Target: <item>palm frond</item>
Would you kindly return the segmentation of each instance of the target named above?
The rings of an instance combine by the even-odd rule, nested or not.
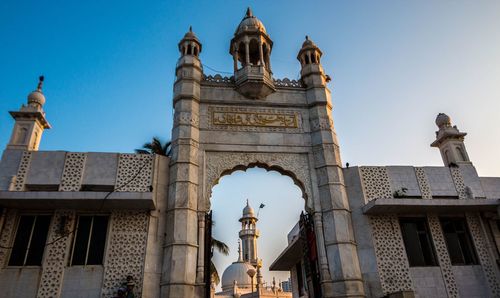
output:
[[[229,253],[229,247],[223,242],[216,239],[212,237],[211,242],[211,246],[216,249],[216,250],[222,254],[227,256]]]
[[[214,284],[217,285],[220,283],[220,278],[216,267],[212,260],[211,262],[210,269],[210,271],[211,277]]]

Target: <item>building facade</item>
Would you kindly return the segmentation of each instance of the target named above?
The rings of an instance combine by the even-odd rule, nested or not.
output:
[[[47,151],[38,151],[43,131],[51,127],[43,110],[45,102],[41,80],[36,90],[29,94],[27,104],[11,114],[15,121],[11,137],[0,162],[0,282],[3,297],[117,297],[132,293],[137,297],[204,297],[210,284],[207,269],[208,225],[206,215],[210,210],[211,190],[221,177],[234,171],[256,166],[288,175],[302,191],[306,213],[289,236],[289,246],[270,268],[291,271],[294,297],[500,297],[498,260],[500,243],[498,204],[500,197],[500,178],[479,177],[467,153],[462,133],[445,114],[438,115],[436,140],[432,145],[441,151],[444,167],[343,167],[332,116],[332,101],[328,84],[330,79],[321,66],[322,52],[307,36],[297,56],[301,67],[301,80],[273,79],[271,61],[273,42],[261,21],[248,10],[231,39],[229,50],[234,62],[234,76],[205,76],[200,58],[202,43],[190,29],[180,41],[173,96],[172,156],[142,154]],[[256,235],[245,230],[243,240],[248,256],[241,256],[250,264],[258,263],[257,250],[250,249]],[[250,216],[244,223],[252,224]]]

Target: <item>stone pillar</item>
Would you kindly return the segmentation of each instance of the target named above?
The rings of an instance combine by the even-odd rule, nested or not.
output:
[[[344,183],[338,143],[334,128],[331,113],[332,107],[331,103],[330,92],[326,86],[325,76],[320,64],[307,64],[302,68],[302,78],[307,88],[307,100],[311,107],[309,113],[314,160],[315,173],[318,180],[319,201],[321,206],[315,206],[315,213],[322,213],[314,216],[317,231],[322,227],[324,240],[318,237],[317,243],[320,254],[325,249],[330,275],[326,271],[325,260],[320,257],[321,279],[323,297],[365,297],[364,289],[353,230],[350,211]]]
[[[244,44],[245,46],[245,61],[246,65],[245,66],[249,65],[250,64],[249,49],[249,42],[247,41],[246,40]]]
[[[164,249],[164,261],[162,273],[161,293],[162,297],[196,297],[198,248],[198,173],[199,113],[200,82],[202,77],[201,61],[196,56],[188,55],[180,58],[176,71],[177,79],[174,85],[174,124],[172,134],[172,156],[170,168],[170,176],[169,193],[167,207],[167,222],[166,241]]]

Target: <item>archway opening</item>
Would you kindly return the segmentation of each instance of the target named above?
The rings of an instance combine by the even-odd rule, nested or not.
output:
[[[215,252],[212,259],[217,269],[221,282],[216,287],[216,292],[222,291],[222,279],[225,269],[238,260],[238,243],[240,232],[244,226],[240,221],[243,216],[243,209],[245,208],[247,199],[257,218],[256,227],[260,232],[257,242],[257,257],[262,260],[261,275],[262,273],[264,287],[272,287],[273,276],[278,287],[280,282],[288,281],[290,277],[289,272],[281,271],[269,271],[269,267],[288,245],[287,236],[297,223],[301,213],[305,211],[305,196],[297,180],[292,178],[282,171],[279,172],[275,169],[264,168],[259,165],[252,165],[248,167],[244,167],[225,172],[224,175],[212,189],[211,204],[214,224],[212,232],[213,238],[221,241],[228,245],[230,252],[228,256]]]

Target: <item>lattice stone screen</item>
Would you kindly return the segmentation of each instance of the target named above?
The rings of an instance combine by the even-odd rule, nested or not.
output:
[[[145,154],[120,154],[119,159],[117,175],[115,186],[115,191],[120,192],[149,192],[152,184],[152,179],[153,155]]]
[[[126,279],[128,275],[133,276],[135,283],[135,291],[136,297],[141,297],[147,238],[149,217],[147,212],[124,211],[114,211],[111,217],[111,226],[107,249],[107,254],[105,258],[105,268],[102,292],[102,297],[114,297],[117,290]]]
[[[364,191],[366,200],[369,201],[380,198],[393,198],[391,186],[388,174],[386,167],[359,167]]]
[[[409,291],[413,290],[412,282],[409,270],[409,264],[407,260],[406,253],[397,216],[393,215],[386,215],[382,216],[370,216],[370,221],[373,231],[374,245],[382,290],[386,294],[395,293],[401,291]]]

